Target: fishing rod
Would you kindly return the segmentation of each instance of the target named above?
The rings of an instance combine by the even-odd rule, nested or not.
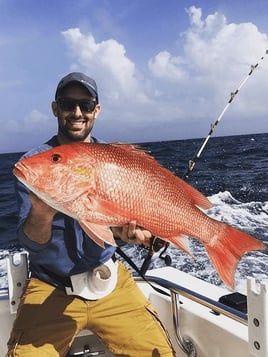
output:
[[[201,144],[199,148],[194,156],[192,160],[189,160],[188,168],[186,173],[183,175],[183,179],[188,179],[190,174],[194,168],[198,159],[199,159],[204,149],[212,134],[215,130],[217,126],[222,118],[224,114],[233,101],[236,96],[240,90],[242,88],[253,72],[258,66],[265,56],[265,54],[268,54],[268,50],[267,49],[264,55],[263,55],[259,61],[259,62],[254,65],[251,65],[251,69],[247,75],[242,81],[238,87],[234,92],[231,92],[230,98],[226,105],[216,120],[211,126],[209,133]]]

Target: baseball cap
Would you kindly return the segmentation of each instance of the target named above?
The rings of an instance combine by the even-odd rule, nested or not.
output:
[[[97,103],[98,101],[98,93],[97,86],[95,80],[80,72],[72,72],[62,78],[58,84],[55,95],[56,100],[60,93],[68,84],[77,82],[84,86],[95,99],[96,97]]]

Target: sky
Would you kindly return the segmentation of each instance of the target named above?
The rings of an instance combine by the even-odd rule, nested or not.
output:
[[[46,141],[57,132],[57,119],[52,115],[51,106],[58,81],[70,71],[81,71],[94,78],[98,85],[102,109],[92,134],[109,142],[115,141],[136,143],[206,137],[211,127],[227,104],[232,93],[243,85],[224,114],[213,135],[218,136],[260,133],[268,132],[268,34],[268,0],[262,0],[109,0],[0,0],[0,153],[25,151]]]

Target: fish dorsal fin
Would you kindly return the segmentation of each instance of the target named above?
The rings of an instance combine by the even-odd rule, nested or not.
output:
[[[206,197],[200,192],[196,189],[181,179],[179,179],[180,181],[180,183],[183,188],[191,197],[195,205],[203,209],[208,209],[212,207],[213,206],[211,202],[209,201],[207,197]]]
[[[81,220],[83,221],[79,221],[79,223],[81,227],[89,237],[90,238],[97,244],[101,247],[104,248],[104,242],[105,242],[111,245],[116,246],[115,240],[114,239],[113,234],[109,227],[89,222],[85,220]]]
[[[148,161],[153,161],[158,165],[162,167],[158,161],[146,151],[147,150],[143,148],[138,145],[129,144],[117,142],[118,143],[114,143],[110,144],[112,146],[120,149],[125,151],[126,153],[130,154],[134,153],[135,157],[139,156],[143,159],[150,160]]]
[[[138,145],[129,144],[127,143],[115,142],[108,145],[110,145],[116,147],[117,147],[126,151],[131,152],[135,152],[143,154],[147,154],[145,149],[142,148]]]

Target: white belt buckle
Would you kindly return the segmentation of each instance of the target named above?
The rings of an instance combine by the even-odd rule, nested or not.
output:
[[[82,297],[89,300],[96,300],[106,296],[111,293],[114,289],[116,285],[117,281],[117,270],[118,264],[111,259],[103,264],[90,271],[70,276],[72,287],[65,287],[66,293],[68,295],[74,295]]]

